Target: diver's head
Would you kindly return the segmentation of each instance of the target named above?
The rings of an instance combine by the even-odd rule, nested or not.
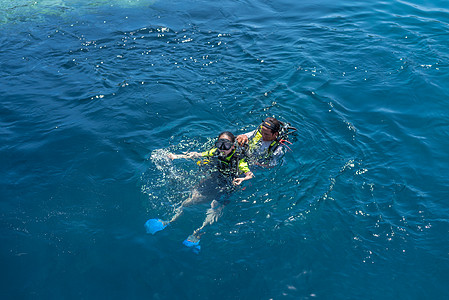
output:
[[[280,121],[272,117],[267,117],[262,123],[261,129],[262,139],[264,141],[272,141],[276,140],[279,134],[280,128],[281,126]]]
[[[218,137],[218,139],[215,143],[215,145],[219,151],[220,152],[220,156],[224,156],[225,157],[231,153],[235,148],[235,139],[234,135],[230,132],[226,131],[221,133]]]

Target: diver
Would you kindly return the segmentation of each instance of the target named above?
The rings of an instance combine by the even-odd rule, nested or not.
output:
[[[271,117],[267,117],[258,127],[256,130],[240,135],[236,138],[239,145],[244,148],[247,156],[249,157],[250,161],[256,165],[264,167],[271,167],[276,165],[278,161],[285,153],[286,149],[291,150],[286,143],[291,144],[288,140],[288,135],[296,131],[296,128],[290,126],[290,124],[281,122],[275,118]]]
[[[244,181],[251,179],[254,175],[250,170],[247,163],[236,146],[235,137],[231,132],[225,131],[219,135],[214,148],[201,153],[195,152],[189,152],[182,154],[175,154],[169,153],[168,156],[171,160],[182,158],[186,159],[203,158],[203,160],[198,161],[198,165],[203,166],[208,168],[210,174],[204,179],[191,191],[191,195],[175,210],[175,214],[170,220],[150,219],[144,224],[148,234],[149,233],[153,234],[163,229],[176,220],[182,215],[184,207],[208,201],[212,199],[210,208],[207,210],[206,217],[201,227],[195,230],[183,243],[185,246],[193,248],[197,253],[200,249],[200,239],[204,227],[217,221],[221,214],[223,208],[228,202],[226,199],[234,189]]]

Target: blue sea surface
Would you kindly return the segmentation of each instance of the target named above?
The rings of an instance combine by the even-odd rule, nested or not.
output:
[[[342,1],[316,0],[227,0],[217,1],[185,0],[163,1],[1,0],[0,13],[0,299],[449,299],[449,264],[449,5],[444,0]],[[222,130],[240,134],[254,129],[268,115],[297,126],[298,131],[281,163],[270,169],[254,168],[255,177],[233,193],[219,220],[205,229],[199,254],[189,250],[181,242],[202,224],[208,204],[190,207],[178,221],[155,235],[146,234],[144,224],[148,218],[168,219],[203,175],[193,160],[168,161],[167,152],[204,151]]]

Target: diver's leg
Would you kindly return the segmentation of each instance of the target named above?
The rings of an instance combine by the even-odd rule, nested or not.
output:
[[[169,223],[173,222],[176,220],[183,214],[183,208],[186,207],[193,205],[201,201],[204,197],[195,189],[196,190],[193,190],[191,195],[188,199],[184,200],[180,206],[175,210],[175,214],[170,221],[167,222]]]
[[[203,196],[207,191],[209,186],[211,186],[210,182],[213,181],[213,178],[208,178],[202,180],[192,191],[188,199],[184,200],[179,207],[175,209],[175,215],[169,220],[153,219],[149,219],[145,224],[145,226],[147,233],[155,234],[157,232],[162,230],[166,227],[172,222],[176,221],[183,213],[184,207],[187,207],[203,201],[207,198]]]
[[[193,190],[191,196],[187,199],[181,203],[180,207],[176,208],[175,213],[175,214],[170,220],[152,219],[147,220],[145,224],[145,226],[147,233],[155,234],[155,233],[164,229],[172,222],[173,222],[179,218],[183,213],[183,208],[189,206],[193,205],[202,201],[206,198],[200,194],[197,190]]]
[[[200,238],[201,234],[200,234],[203,229],[208,225],[215,223],[219,218],[222,214],[222,211],[224,206],[214,199],[211,203],[211,208],[208,209],[206,213],[206,217],[201,227],[200,227],[193,232],[193,235],[197,237],[198,238]]]
[[[212,207],[207,210],[206,217],[202,225],[202,226],[197,229],[185,240],[184,240],[183,244],[188,247],[191,248],[197,253],[200,251],[201,247],[199,244],[200,242],[200,238],[203,233],[201,233],[202,229],[206,226],[215,222],[216,222],[221,215],[223,207],[218,201],[214,200],[211,202],[211,206]]]

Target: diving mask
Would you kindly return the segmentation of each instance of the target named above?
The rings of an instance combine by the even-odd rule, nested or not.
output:
[[[232,142],[226,139],[219,139],[219,140],[215,142],[215,146],[220,150],[228,150],[232,148],[233,144]]]

